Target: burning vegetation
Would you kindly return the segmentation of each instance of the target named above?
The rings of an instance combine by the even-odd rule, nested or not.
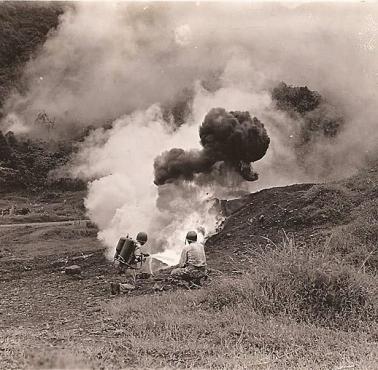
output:
[[[228,112],[222,108],[214,108],[206,115],[202,124],[199,129],[199,133],[203,149],[186,151],[182,149],[175,148],[165,152],[156,158],[154,163],[155,175],[154,183],[157,185],[173,182],[178,179],[192,181],[197,174],[208,174],[212,172],[216,163],[222,162],[225,164],[225,168],[234,170],[244,179],[248,181],[255,181],[258,177],[256,173],[252,170],[251,163],[261,159],[265,154],[269,146],[270,139],[262,123],[255,117],[251,118],[249,112]]]

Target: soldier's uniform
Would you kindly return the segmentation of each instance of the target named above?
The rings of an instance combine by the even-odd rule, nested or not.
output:
[[[123,275],[123,282],[119,283],[111,282],[111,290],[112,294],[118,294],[123,291],[127,291],[135,289],[135,287],[137,272],[150,274],[149,262],[146,267],[145,262],[149,255],[149,248],[145,244],[147,241],[147,234],[143,232],[139,232],[135,240],[128,238],[121,238],[116,249],[115,261],[117,264],[119,274]],[[142,271],[143,266],[148,268],[144,268]]]
[[[180,261],[178,267],[172,270],[171,274],[171,278],[175,280],[182,280],[195,282],[199,281],[207,275],[207,266],[205,253],[203,244],[198,242],[192,242],[184,247],[183,252],[182,250]]]

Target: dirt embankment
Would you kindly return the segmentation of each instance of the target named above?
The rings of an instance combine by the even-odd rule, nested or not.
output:
[[[334,228],[341,225],[346,225],[357,219],[363,213],[369,212],[374,213],[378,199],[378,165],[356,175],[346,180],[324,184],[300,184],[263,190],[259,192],[250,194],[238,199],[228,201],[223,203],[223,212],[228,216],[225,221],[222,230],[207,241],[207,248],[210,254],[215,257],[218,263],[235,269],[240,261],[237,256],[243,255],[250,249],[263,248],[268,244],[279,243],[286,234],[294,237],[297,242],[303,243],[324,242],[326,238],[332,234]]]

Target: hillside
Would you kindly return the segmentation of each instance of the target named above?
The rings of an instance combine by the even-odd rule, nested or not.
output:
[[[30,2],[0,2],[0,22],[1,26],[0,31],[0,119],[1,117],[1,109],[5,99],[11,90],[20,87],[20,79],[23,67],[28,60],[33,57],[46,40],[48,33],[58,25],[58,18],[62,12],[62,4],[56,3]]]
[[[141,368],[172,367],[231,368],[262,367],[272,369],[327,369],[347,366],[362,369],[374,369],[377,358],[378,284],[377,275],[378,259],[376,247],[378,231],[377,196],[378,167],[374,166],[346,180],[328,184],[304,184],[268,189],[223,204],[223,211],[228,213],[223,230],[208,240],[206,247],[211,276],[201,290],[178,290],[164,281],[165,273],[157,273],[152,280],[138,280],[137,289],[124,296],[115,297],[110,294],[109,283],[120,279],[103,254],[103,248],[96,238],[96,231],[83,225],[45,226],[8,229],[0,229],[1,254],[0,263],[1,272],[0,291],[4,298],[2,308],[2,337],[7,339],[0,354],[0,361],[9,368],[51,367],[68,368]],[[81,265],[82,273],[79,277],[62,274],[62,268],[70,264]]]
[[[266,189],[259,192],[250,194],[242,198],[223,202],[223,212],[228,216],[225,221],[222,230],[208,241],[208,248],[215,251],[242,252],[245,248],[249,250],[280,243],[286,236],[294,237],[296,242],[310,245],[328,242],[336,248],[340,244],[344,244],[349,236],[352,249],[363,244],[367,254],[371,253],[367,262],[377,268],[378,254],[376,247],[378,240],[377,208],[378,196],[378,164],[373,164],[370,168],[361,171],[351,178],[340,181],[322,184],[300,184],[278,188]]]

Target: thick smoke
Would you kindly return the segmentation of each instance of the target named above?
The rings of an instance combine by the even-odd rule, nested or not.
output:
[[[341,113],[337,111],[336,107],[330,104],[316,91],[312,91],[306,87],[298,87],[288,86],[286,83],[282,82],[272,90],[272,96],[273,100],[276,104],[278,109],[286,112],[295,119],[303,121],[299,132],[297,146],[308,146],[309,142],[324,138],[332,138],[336,136],[344,126],[344,119]]]
[[[203,122],[199,129],[199,133],[203,149],[186,151],[182,149],[172,149],[164,153],[157,157],[154,164],[155,174],[154,184],[159,185],[171,182],[177,179],[192,180],[196,174],[209,173],[214,169],[214,165],[218,162],[225,162],[228,168],[235,170],[238,173],[247,181],[252,181],[257,180],[257,174],[252,171],[250,163],[261,159],[265,154],[268,148],[270,140],[262,123],[255,117],[251,118],[250,113],[234,111],[228,112],[222,108],[213,108],[205,117]]]
[[[299,87],[289,86],[286,83],[282,82],[272,90],[272,98],[277,109],[286,113],[290,118],[293,123],[291,137],[291,148],[296,157],[297,165],[301,167],[304,173],[309,173],[326,179],[334,170],[333,165],[328,165],[331,155],[327,152],[326,145],[330,148],[335,145],[337,136],[340,135],[345,127],[345,120],[343,115],[340,110],[329,102],[319,93],[311,90],[306,86]],[[320,146],[324,152],[316,153]],[[313,157],[316,157],[316,170],[313,161]]]
[[[82,144],[70,170],[73,176],[89,179],[90,183],[86,206],[90,216],[100,227],[100,237],[107,246],[112,247],[120,235],[146,230],[151,236],[151,243],[178,250],[187,230],[205,225],[208,232],[213,229],[217,220],[209,212],[209,198],[298,182],[327,180],[351,174],[363,164],[366,157],[377,154],[377,72],[378,58],[376,46],[378,5],[373,3],[311,4],[292,5],[251,3],[157,3],[119,4],[77,3],[62,16],[57,31],[51,35],[38,56],[26,66],[23,84],[28,89],[10,96],[4,107],[5,118],[0,124],[4,133],[10,128],[42,135],[41,125],[35,125],[39,112],[45,112],[55,124],[50,133],[66,133],[70,127],[80,128],[90,125],[96,127]],[[183,148],[174,154],[177,158],[191,150],[197,153],[205,150],[198,140],[198,125],[213,107],[223,107],[227,112],[236,111],[248,112],[263,122],[271,140],[269,148],[262,160],[254,162],[254,169],[261,175],[258,182],[239,182],[237,171],[223,170],[228,164],[218,161],[210,174],[201,174],[202,182],[174,182],[155,187],[153,165],[157,155],[172,148]],[[337,108],[334,116],[321,104],[305,114],[293,114],[278,106],[271,92],[282,81],[294,86],[308,86],[311,91],[317,91]],[[334,119],[341,110],[343,118],[336,135],[330,138],[317,129],[309,136],[311,147],[304,165],[298,162],[297,137],[306,123],[311,127],[316,123],[318,114]],[[210,175],[224,181],[208,182],[205,177]],[[109,121],[113,123],[107,131],[100,127]],[[188,100],[181,98],[189,90]],[[247,162],[240,162],[243,171]],[[208,160],[198,166],[208,166]]]
[[[155,251],[169,248],[169,253],[164,256],[164,260],[171,263],[183,243],[186,231],[190,229],[205,230],[209,233],[215,230],[218,216],[210,211],[212,203],[206,201],[213,190],[209,187],[190,184],[177,186],[171,183],[157,188],[153,183],[153,161],[157,153],[174,145],[186,145],[195,146],[196,136],[194,127],[185,125],[173,132],[163,117],[162,111],[159,106],[155,105],[144,111],[137,111],[130,115],[124,116],[115,121],[111,130],[95,129],[86,139],[75,159],[71,170],[72,176],[91,179],[88,196],[85,202],[90,217],[100,228],[99,238],[109,247],[113,247],[120,236],[126,233],[135,236],[138,231],[143,230],[148,232],[150,242]]]

